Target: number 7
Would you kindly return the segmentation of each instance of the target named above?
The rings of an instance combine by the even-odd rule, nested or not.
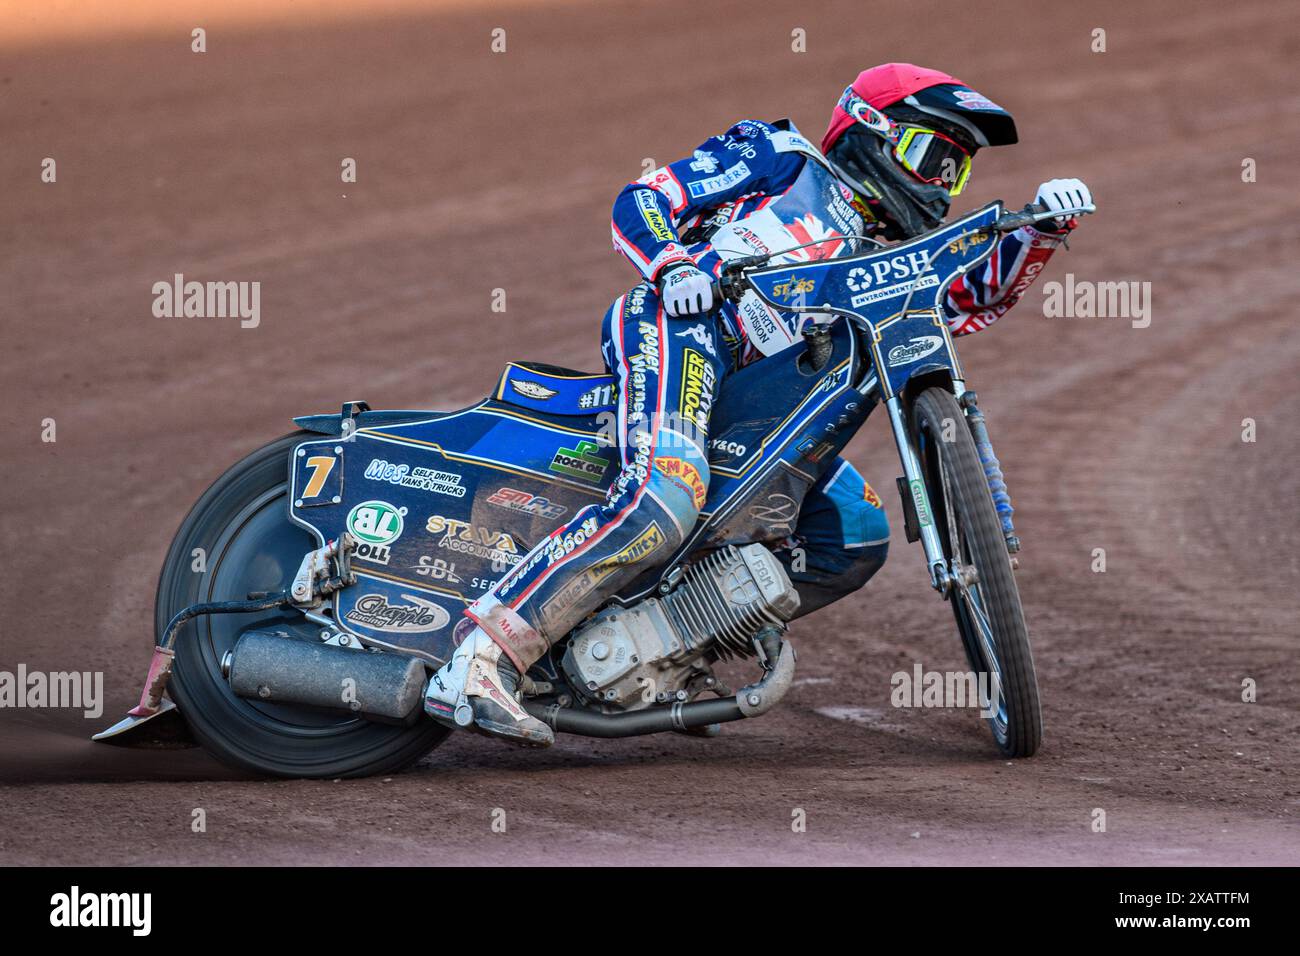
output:
[[[332,471],[337,459],[332,456],[317,456],[306,459],[306,468],[312,469],[312,474],[304,489],[302,498],[313,498],[319,495],[325,482]]]

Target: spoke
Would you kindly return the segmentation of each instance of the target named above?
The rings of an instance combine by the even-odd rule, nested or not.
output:
[[[961,538],[956,515],[952,502],[947,475],[948,467],[940,445],[936,445],[937,456],[940,464],[940,473],[939,477],[941,486],[944,511],[949,534],[949,542],[951,558],[954,562],[961,559]]]
[[[979,631],[980,642],[985,652],[986,658],[992,669],[1001,677],[1000,663],[994,645],[994,637],[991,625],[980,604],[977,597],[966,587],[961,587],[960,592],[969,612]]]
[[[979,641],[990,670],[995,678],[999,689],[1004,686],[1000,663],[993,647],[993,637],[991,625],[979,604],[978,597],[967,588],[963,586],[960,591],[970,617],[979,631]],[[1005,727],[1006,723],[1006,704],[1004,695],[999,690],[998,708],[994,721],[999,725]]]

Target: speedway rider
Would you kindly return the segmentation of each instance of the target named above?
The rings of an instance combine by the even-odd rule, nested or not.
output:
[[[730,371],[799,342],[805,316],[771,310],[750,292],[737,304],[713,302],[712,284],[726,260],[828,239],[787,256],[784,262],[859,252],[859,233],[883,240],[904,240],[939,226],[968,179],[972,157],[980,147],[1014,144],[1018,138],[1011,114],[949,74],[897,62],[863,71],[837,102],[819,152],[786,119],[772,124],[747,119],[705,142],[691,156],[655,170],[623,189],[613,206],[613,245],[635,265],[644,281],[614,302],[604,318],[602,351],[609,371],[618,377],[622,469],[603,506],[588,506],[545,539],[465,612],[476,624],[429,685],[425,710],[436,719],[528,745],[548,746],[554,733],[519,704],[518,677],[610,595],[673,554],[694,526],[709,483],[707,419],[720,383]],[[786,548],[779,553],[808,613],[861,587],[885,561],[889,532],[881,502],[852,464],[833,457],[805,498]],[[1069,216],[1007,233],[984,266],[952,282],[941,305],[953,335],[984,330],[1013,306],[1077,222]],[[1076,178],[1042,183],[1035,200],[1052,211],[1090,204],[1090,190]]]

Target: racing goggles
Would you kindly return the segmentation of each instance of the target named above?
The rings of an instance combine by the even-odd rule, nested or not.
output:
[[[895,160],[909,173],[922,182],[944,186],[950,196],[957,196],[964,188],[971,168],[971,153],[947,136],[930,128],[896,122],[861,98],[851,86],[843,92],[839,105],[849,116],[890,142]]]
[[[917,126],[891,123],[891,129],[886,138],[892,143],[894,157],[911,175],[923,182],[946,187],[950,197],[962,192],[969,176],[971,165],[971,154],[956,142],[938,131]]]

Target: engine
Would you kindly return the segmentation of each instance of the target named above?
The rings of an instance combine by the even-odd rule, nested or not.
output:
[[[799,597],[780,562],[761,544],[722,548],[690,568],[677,588],[666,596],[647,599],[629,608],[607,608],[575,633],[560,663],[575,691],[608,710],[634,710],[657,703],[694,696],[687,688],[698,677],[709,676],[709,660],[753,653],[750,641],[763,626],[785,624],[799,608]]]

